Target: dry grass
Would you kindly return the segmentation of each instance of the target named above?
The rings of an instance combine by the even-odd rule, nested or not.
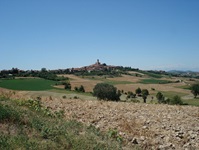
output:
[[[109,80],[116,81],[127,81],[135,83],[140,81],[142,78],[140,77],[131,76],[127,75],[122,75],[122,77],[108,78]]]
[[[101,83],[103,81],[97,80],[92,80],[86,79],[73,75],[59,75],[62,76],[67,77],[72,80],[70,80],[70,82],[73,90],[75,87],[78,87],[82,85],[84,86],[86,92],[92,92],[94,87],[97,83]],[[63,88],[63,86],[58,86],[59,88]]]
[[[148,89],[152,95],[153,94],[157,93],[157,91],[163,91],[167,92],[171,91],[179,93],[188,94],[190,94],[190,91],[185,89],[179,88],[177,87],[183,86],[188,84],[183,82],[179,83],[161,84],[145,84],[137,83],[141,80],[146,78],[144,78],[138,77],[126,75],[122,75],[122,77],[108,78],[105,80],[103,81],[126,81],[134,83],[135,84],[117,84],[115,85],[118,89],[126,91],[133,91],[133,92],[139,87],[142,89]],[[96,80],[82,78],[74,75],[62,75],[69,78],[73,80],[70,81],[73,89],[74,89],[75,86],[80,87],[78,86],[82,85],[84,86],[86,91],[91,93],[94,87],[97,83],[104,82],[96,79]],[[181,78],[171,78],[170,81],[175,81],[180,79],[181,81]],[[162,78],[162,80],[169,80],[166,78]],[[59,86],[59,88],[63,88],[63,86]],[[151,90],[153,87],[155,90],[156,91]]]

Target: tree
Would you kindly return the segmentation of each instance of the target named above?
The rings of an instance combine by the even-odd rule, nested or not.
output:
[[[163,102],[164,101],[164,97],[162,93],[160,92],[159,91],[156,95],[156,99],[157,98],[159,103]]]
[[[78,92],[85,92],[84,86],[82,85],[78,88],[79,87],[74,87],[74,90]]]
[[[147,89],[143,89],[142,92],[142,97],[144,101],[145,104],[146,102],[147,96],[149,95],[149,91]]]
[[[180,97],[177,95],[173,97],[174,98],[170,100],[170,104],[175,105],[182,105],[183,103],[181,99],[181,97]]]
[[[82,85],[81,85],[78,90],[80,92],[85,92],[84,86]]]
[[[97,97],[98,99],[103,100],[101,99],[106,100],[119,101],[120,99],[121,94],[120,91],[117,91],[117,88],[112,85],[110,85],[106,83],[99,83],[94,87],[93,91],[93,95]]]
[[[191,92],[194,96],[194,98],[198,97],[196,96],[199,95],[199,84],[195,84],[191,86]]]
[[[78,87],[74,87],[74,90],[78,92],[79,90],[79,88]]]
[[[135,91],[136,94],[139,95],[142,93],[142,90],[138,87]]]
[[[136,94],[132,93],[134,92],[128,91],[126,99],[133,98],[135,98]]]
[[[68,82],[64,82],[63,84],[65,89],[67,90],[71,90],[71,84]]]
[[[47,69],[45,68],[41,68],[41,72],[47,72]]]

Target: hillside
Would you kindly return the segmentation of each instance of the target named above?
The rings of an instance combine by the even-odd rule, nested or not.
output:
[[[123,141],[122,144],[123,149],[135,149],[139,147],[142,149],[175,149],[179,150],[184,149],[196,149],[199,147],[198,143],[199,139],[199,107],[187,106],[176,106],[153,104],[144,104],[124,102],[112,102],[100,101],[76,98],[69,98],[69,94],[65,94],[67,98],[45,97],[45,96],[41,98],[41,104],[51,112],[64,112],[63,116],[65,120],[75,120],[84,124],[87,126],[94,126],[101,131],[107,133],[112,137]],[[28,95],[23,95],[22,92],[17,92],[13,93],[5,90],[2,94],[6,95],[5,92],[12,97],[28,99]]]
[[[107,71],[101,71],[97,73],[92,71],[88,74],[80,74],[85,72],[80,71],[78,75],[72,74],[55,74],[46,70],[40,72],[31,73],[26,77],[16,75],[10,78],[1,78],[0,83],[0,96],[9,97],[9,99],[1,99],[0,104],[0,111],[5,112],[10,109],[12,114],[20,114],[19,120],[13,122],[13,117],[10,121],[9,115],[0,120],[0,132],[4,136],[0,136],[0,145],[4,145],[0,149],[12,149],[28,147],[35,147],[38,149],[49,149],[49,145],[52,145],[52,149],[80,149],[84,147],[83,149],[123,149],[127,150],[134,149],[176,149],[197,150],[199,146],[199,106],[198,98],[194,98],[191,93],[190,86],[195,83],[199,83],[198,79],[189,78],[178,76],[170,76],[162,72],[133,70],[128,67],[123,70],[113,69],[116,74],[112,74],[112,70]],[[122,92],[121,101],[117,102],[98,101],[97,98],[92,96],[93,89],[97,83],[107,83],[112,85]],[[157,92],[161,92],[165,97],[171,99],[177,94],[187,106],[174,106],[163,104],[158,104],[156,96]],[[150,94],[147,98],[147,104],[144,104],[142,97],[137,95],[133,98],[126,98],[129,91],[134,93],[138,87],[148,90]],[[85,94],[74,90],[76,87],[80,87],[82,84],[86,90]],[[99,62],[86,68],[94,69],[91,67],[105,68]],[[64,82],[70,82],[71,86],[71,90],[65,90]],[[70,133],[69,137],[64,135]],[[67,128],[67,133],[63,129]],[[14,147],[5,147],[11,145]]]
[[[42,104],[42,102],[38,100],[19,100],[21,99],[14,100],[4,96],[0,94],[0,149],[3,150],[19,149],[22,150],[65,150],[63,149],[72,150],[76,150],[83,149],[87,150],[92,149],[102,149],[119,150],[121,143],[117,140],[108,135],[108,133],[99,131],[100,130],[91,125],[86,126],[77,120],[73,119],[64,119],[65,115],[63,110],[56,111],[49,108]]]

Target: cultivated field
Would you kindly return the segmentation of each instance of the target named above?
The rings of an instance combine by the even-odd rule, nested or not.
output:
[[[64,112],[64,116],[65,120],[75,120],[84,124],[87,126],[94,126],[101,131],[105,133],[109,133],[113,138],[122,142],[122,149],[189,149],[197,149],[199,146],[199,106],[199,99],[194,99],[189,89],[189,85],[199,81],[197,80],[191,81],[187,78],[179,78],[161,77],[156,78],[145,75],[142,77],[138,77],[131,75],[123,75],[120,77],[109,78],[101,76],[86,76],[64,75],[64,76],[69,78],[72,86],[72,91],[68,91],[64,89],[64,86],[56,86],[57,82],[36,78],[26,78],[3,80],[5,79],[0,80],[0,93],[1,96],[19,100],[37,99],[39,98],[43,106],[48,108],[53,112]],[[121,97],[121,102],[113,102],[99,101],[90,93],[96,84],[102,82],[111,84],[124,92]],[[157,103],[155,96],[158,91],[162,92],[165,97],[171,98],[176,95],[179,95],[185,103],[195,106],[172,106],[161,104],[149,104],[152,103]],[[126,100],[125,92],[131,91],[135,93],[135,89],[139,87],[142,89],[148,89],[150,94],[147,99],[147,104],[143,104],[143,99],[140,97],[134,98],[139,101],[141,103],[134,103],[133,100]],[[78,87],[82,85],[85,87],[86,93],[81,93],[73,91],[74,87]]]
[[[32,97],[43,96],[49,97],[49,96],[53,97],[60,98],[67,94],[70,95],[71,93],[71,98],[75,96],[85,99],[85,95],[87,99],[96,99],[89,93],[93,91],[94,86],[98,83],[102,83],[102,82],[114,85],[118,89],[122,91],[126,92],[130,91],[135,93],[135,90],[139,87],[142,89],[148,89],[150,94],[147,101],[149,103],[152,99],[156,101],[155,97],[158,92],[162,92],[166,98],[172,98],[173,96],[178,95],[187,103],[193,105],[199,105],[199,102],[195,99],[193,97],[189,88],[191,84],[198,82],[198,80],[193,81],[188,78],[180,78],[164,76],[161,79],[159,75],[155,78],[148,75],[141,73],[142,77],[137,77],[133,75],[123,75],[119,77],[110,78],[102,76],[86,76],[64,75],[58,75],[61,76],[68,77],[72,86],[72,90],[76,87],[83,85],[87,93],[79,93],[72,91],[68,91],[64,90],[64,85],[56,85],[57,82],[38,78],[21,78],[5,80],[4,79],[0,80],[0,87],[14,90],[18,90],[25,95],[28,95]],[[120,97],[124,101],[126,100],[126,96],[124,94]],[[142,98],[136,98],[142,103]],[[134,74],[137,72],[132,72]]]

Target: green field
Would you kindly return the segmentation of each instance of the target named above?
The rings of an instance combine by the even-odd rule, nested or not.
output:
[[[118,81],[108,80],[104,80],[104,83],[111,84],[111,85],[124,84],[133,84],[133,82],[127,81]]]
[[[196,106],[199,106],[199,98],[196,98],[196,99],[182,100],[185,104]]]
[[[27,79],[29,78],[25,79],[14,79],[0,80],[0,87],[6,88],[9,89],[16,90],[33,91],[40,91],[53,89],[53,85],[57,82],[43,79],[36,78],[36,79],[31,78]]]
[[[154,79],[150,78],[152,79],[144,79],[139,82],[139,83],[148,84],[164,84],[171,83],[171,81],[167,80],[162,80]]]
[[[136,71],[138,72],[146,75],[150,77],[157,78],[162,78],[163,76],[159,74],[152,73],[150,72],[144,71],[138,70],[140,71]]]
[[[96,80],[101,81],[105,83],[113,85],[124,84],[133,84],[133,82],[127,81],[117,81],[108,79],[108,78],[96,76],[91,77],[87,76],[83,77],[90,80]]]
[[[178,92],[170,91],[167,92],[165,91],[160,92],[165,96],[163,97],[172,98],[177,95],[181,97],[186,95],[188,94]]]

